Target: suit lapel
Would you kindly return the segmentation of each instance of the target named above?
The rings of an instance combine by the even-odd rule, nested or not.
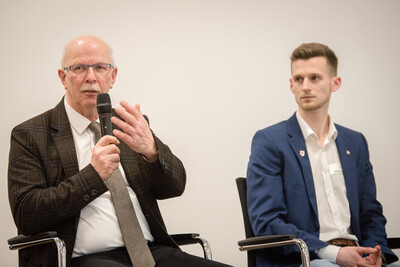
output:
[[[351,217],[353,218],[355,214],[358,214],[358,190],[357,169],[355,163],[355,158],[354,160],[355,152],[352,148],[352,143],[348,139],[341,127],[337,125],[335,125],[338,131],[338,135],[336,139],[336,143],[340,160],[343,173],[345,181],[346,188],[348,201],[350,206],[350,211],[352,215]]]
[[[295,113],[287,122],[287,127],[289,138],[289,143],[293,151],[296,156],[300,166],[303,175],[303,179],[305,184],[310,203],[315,214],[318,219],[318,214],[316,196],[313,178],[312,172],[308,155],[307,150],[302,132],[297,120]]]
[[[53,129],[52,136],[55,145],[61,160],[64,169],[66,179],[67,178],[72,176],[79,172],[79,168],[76,153],[75,146],[71,129],[70,124],[65,110],[64,101],[64,97],[60,102],[54,109],[53,114],[51,120],[51,128]]]

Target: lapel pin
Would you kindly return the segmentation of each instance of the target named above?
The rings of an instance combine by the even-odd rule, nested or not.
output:
[[[301,157],[304,157],[305,155],[305,151],[304,150],[300,150],[299,154],[300,154]]]
[[[346,150],[346,154],[349,155],[351,154],[349,150]]]

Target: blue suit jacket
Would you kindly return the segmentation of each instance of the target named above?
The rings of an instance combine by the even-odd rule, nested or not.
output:
[[[305,241],[309,249],[311,259],[318,258],[315,251],[328,245],[319,239],[319,226],[316,196],[311,168],[303,135],[295,115],[293,115],[290,119],[264,129],[257,132],[253,139],[249,164],[247,173],[248,207],[251,224],[255,235],[294,234]],[[351,215],[351,229],[358,239],[361,246],[371,247],[379,244],[390,262],[398,259],[387,246],[385,227],[386,221],[382,213],[382,207],[376,199],[376,187],[366,140],[362,134],[335,124],[338,132],[336,142],[344,176]],[[301,265],[299,250],[294,246],[286,246],[278,248],[259,250],[257,254],[257,266],[297,266]],[[304,155],[299,151],[305,151]]]

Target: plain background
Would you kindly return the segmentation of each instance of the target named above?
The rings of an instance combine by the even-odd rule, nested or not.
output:
[[[242,218],[235,182],[236,177],[245,176],[250,150],[250,144],[255,131],[290,117],[297,107],[289,89],[290,63],[289,57],[293,49],[304,42],[320,42],[328,44],[337,54],[339,61],[339,73],[343,82],[341,89],[332,95],[330,113],[335,122],[364,133],[368,141],[378,189],[378,198],[384,206],[384,215],[388,218],[387,231],[390,236],[400,236],[399,193],[399,128],[400,18],[400,0],[316,0],[310,1],[266,0],[262,1],[228,0],[169,1],[41,0],[36,1],[0,0],[0,99],[2,103],[0,169],[0,210],[2,217],[0,221],[0,266],[17,266],[17,251],[9,251],[6,240],[16,234],[7,198],[7,172],[10,132],[14,126],[55,106],[63,96],[64,91],[57,74],[64,45],[77,36],[88,34],[99,36],[112,46],[119,71],[115,85],[110,93],[115,107],[121,99],[141,104],[143,113],[149,116],[152,129],[183,160],[188,176],[187,187],[183,197],[159,202],[170,233],[198,232],[211,243],[214,259],[237,266],[246,266],[246,253],[238,251],[237,241],[244,238]],[[194,246],[187,250],[201,254]]]

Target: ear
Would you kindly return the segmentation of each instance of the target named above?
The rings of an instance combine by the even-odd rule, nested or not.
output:
[[[65,89],[66,89],[66,81],[65,83],[66,74],[64,70],[60,69],[58,69],[58,75]]]
[[[292,78],[289,79],[290,83],[290,89],[292,93],[294,93],[293,82]]]
[[[118,68],[116,67],[114,67],[112,71],[112,75],[111,73],[112,78],[112,82],[110,86],[110,90],[112,88],[116,80],[117,72],[118,72]]]
[[[331,91],[334,92],[338,90],[340,88],[341,84],[341,77],[333,77],[332,82],[332,87]]]

